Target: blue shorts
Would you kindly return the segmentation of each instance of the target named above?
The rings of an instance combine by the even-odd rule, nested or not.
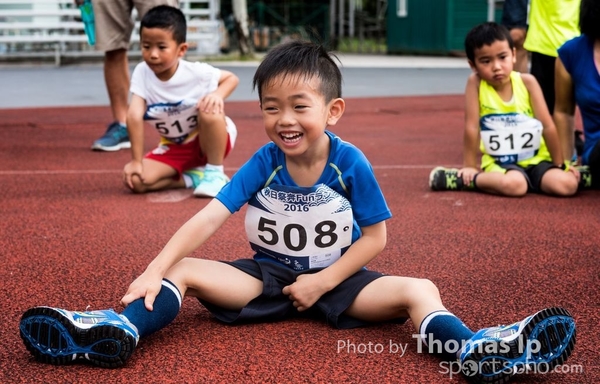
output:
[[[329,292],[325,294],[309,309],[299,313],[287,295],[282,294],[283,287],[292,284],[301,273],[318,273],[319,269],[297,272],[275,261],[246,259],[242,259],[231,262],[225,262],[264,282],[262,294],[251,301],[241,311],[226,309],[204,301],[200,301],[218,320],[231,324],[237,323],[268,322],[280,321],[289,318],[306,317],[324,320],[333,327],[340,329],[347,329],[373,324],[344,314],[364,286],[385,275],[381,273],[364,269],[351,276]],[[399,318],[391,321],[395,323],[404,323],[407,318]]]
[[[520,28],[527,29],[528,7],[528,0],[505,0],[504,3],[502,15],[501,24],[505,26],[509,29]]]

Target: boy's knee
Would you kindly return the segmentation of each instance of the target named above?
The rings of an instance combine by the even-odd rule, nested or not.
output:
[[[199,125],[201,129],[206,128],[221,128],[225,129],[226,125],[226,121],[224,115],[220,113],[212,113],[199,111],[198,116],[199,121]]]
[[[565,196],[571,196],[577,193],[579,185],[579,182],[578,182],[576,177],[569,177],[563,185],[562,187],[563,191],[562,195]]]
[[[138,194],[146,193],[149,190],[139,177],[135,177],[132,179],[132,183],[133,187],[131,186],[125,181],[124,182],[125,187],[131,191],[132,192]]]
[[[502,179],[500,185],[500,189],[504,195],[514,197],[518,197],[526,195],[528,188],[528,184],[526,179],[520,172],[516,171],[508,171]]]
[[[190,257],[184,257],[179,261],[175,264],[169,268],[165,274],[164,278],[170,281],[178,287],[180,282],[184,282],[190,271],[195,271],[194,263]]]
[[[543,189],[548,189],[550,193],[560,196],[571,196],[577,193],[579,185],[577,178],[571,173],[564,172],[557,177],[553,178],[547,181],[552,184]]]
[[[439,288],[434,284],[431,280],[422,278],[415,278],[413,282],[412,292],[419,292],[423,295],[440,297]]]

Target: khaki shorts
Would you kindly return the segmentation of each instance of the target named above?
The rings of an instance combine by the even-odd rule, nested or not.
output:
[[[179,6],[179,0],[94,0],[93,4],[95,23],[96,45],[96,49],[104,52],[122,49],[128,49],[135,21],[132,16],[132,12],[135,6],[139,20],[150,9],[156,6],[161,5]]]

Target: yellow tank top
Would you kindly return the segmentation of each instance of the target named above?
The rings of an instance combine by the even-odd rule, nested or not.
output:
[[[513,93],[511,101],[507,102],[503,101],[493,87],[484,80],[480,80],[479,91],[480,121],[486,118],[496,118],[504,116],[509,116],[522,115],[530,118],[534,117],[529,94],[519,72],[513,71],[510,76]],[[543,138],[541,136],[539,149],[529,157],[525,158],[519,158],[515,163],[521,167],[525,167],[537,164],[543,161],[551,161],[551,157]],[[495,163],[499,163],[496,159],[487,153],[482,139],[480,145],[480,149],[483,154],[481,164],[482,170]]]
[[[557,49],[568,40],[580,35],[579,26],[579,12],[581,0],[531,0],[529,16],[529,25],[524,46],[526,50],[543,54],[548,56],[557,57]]]

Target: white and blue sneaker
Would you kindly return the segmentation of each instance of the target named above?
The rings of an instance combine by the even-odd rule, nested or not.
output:
[[[183,171],[184,177],[186,176],[189,177],[192,183],[193,184],[189,187],[195,189],[202,181],[204,179],[204,175],[205,171],[204,167],[198,167],[190,169]]]
[[[222,172],[218,170],[210,169],[204,169],[204,176],[201,180],[199,185],[194,189],[193,195],[197,197],[215,197],[220,191],[229,181],[229,177]]]
[[[128,132],[126,127],[115,121],[108,126],[107,130],[103,136],[95,141],[92,145],[91,149],[99,151],[117,151],[121,149],[127,149],[131,147],[131,144],[128,136]]]
[[[56,365],[64,365],[76,362],[89,362],[97,366],[105,368],[115,368],[123,366],[134,350],[139,339],[137,328],[126,319],[112,310],[102,310],[86,312],[78,312],[48,307],[35,307],[27,310],[23,315],[20,322],[20,335],[26,347],[38,361]]]
[[[574,349],[576,332],[575,321],[567,310],[559,307],[545,309],[534,314],[519,322],[506,326],[502,326],[483,329],[476,333],[464,346],[459,356],[462,372],[466,378],[474,382],[500,384],[508,382],[514,375],[528,373],[548,373],[567,359]]]

